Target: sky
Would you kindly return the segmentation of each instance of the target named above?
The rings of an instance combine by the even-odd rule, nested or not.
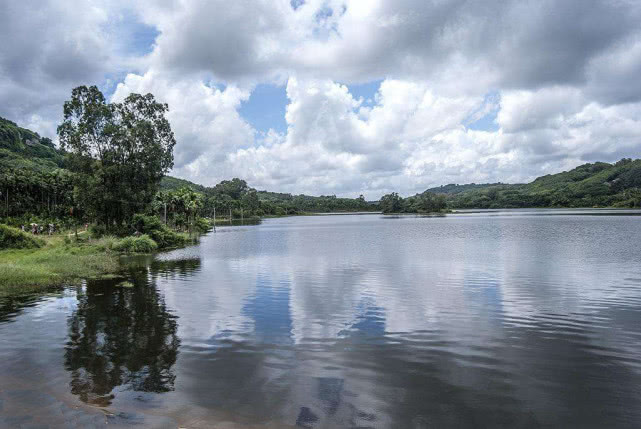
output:
[[[0,115],[53,139],[62,117],[62,105],[76,85],[97,85],[113,103],[132,93],[150,93],[169,106],[168,118],[176,137],[174,175],[208,186],[233,177],[244,178],[253,188],[298,194],[378,197],[393,190],[405,196],[447,183],[526,182],[538,176],[570,169],[583,163],[641,157],[641,0],[479,1],[449,0],[285,0],[221,1],[213,0],[71,1],[27,0],[0,3]]]

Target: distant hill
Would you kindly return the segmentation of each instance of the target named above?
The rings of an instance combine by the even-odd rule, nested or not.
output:
[[[32,131],[21,127],[9,120],[0,117],[0,167],[8,169],[21,169],[42,171],[50,171],[64,166],[64,154],[55,147],[51,139],[41,137],[36,133]]]
[[[317,212],[340,211],[366,211],[375,209],[375,203],[367,202],[362,199],[344,198],[340,198],[333,195],[329,196],[310,196],[302,194],[298,195],[293,195],[289,193],[281,193],[262,190],[256,192],[258,199],[263,203],[279,205],[298,212]],[[220,184],[214,187],[207,187],[193,183],[187,180],[166,176],[161,180],[161,189],[166,190],[175,190],[184,187],[186,187],[209,196],[215,196],[221,192],[224,192]]]
[[[569,171],[542,176],[527,184],[490,184],[450,185],[429,189],[425,192],[446,194],[448,205],[453,208],[509,208],[532,207],[638,207],[641,203],[641,159],[634,160],[627,158],[612,164],[601,162],[583,164]]]
[[[196,191],[206,193],[207,187],[189,181],[184,179],[177,178],[170,176],[166,176],[162,178],[160,186],[162,190],[167,190],[171,191],[186,187]]]
[[[425,192],[437,193],[442,194],[457,194],[468,191],[474,190],[478,190],[500,185],[503,185],[499,182],[500,183],[484,184],[477,184],[475,183],[459,185],[460,184],[455,184],[441,185],[441,186],[428,189]]]

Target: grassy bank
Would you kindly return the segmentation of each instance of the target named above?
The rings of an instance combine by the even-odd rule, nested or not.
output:
[[[83,278],[92,277],[115,272],[119,269],[118,253],[109,249],[104,240],[88,240],[84,242],[67,241],[61,236],[55,237],[46,237],[44,247],[32,249],[9,249],[0,251],[0,296],[30,293],[38,291],[54,286],[76,282]]]
[[[37,237],[0,223],[0,296],[30,293],[54,286],[76,282],[84,278],[94,277],[116,272],[120,269],[119,258],[120,254],[152,253],[156,251],[180,247],[193,242],[198,238],[171,230],[154,217],[135,215],[134,220],[136,229],[141,235],[120,238],[101,234],[92,227],[92,232],[83,232],[76,238],[74,234],[53,236],[42,235]]]

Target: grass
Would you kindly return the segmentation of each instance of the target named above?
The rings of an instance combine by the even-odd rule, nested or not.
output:
[[[111,250],[110,238],[105,239],[66,243],[64,237],[60,236],[44,237],[44,246],[38,249],[13,249],[0,251],[0,296],[4,296],[31,293],[44,290],[50,287],[77,282],[83,278],[94,277],[116,272],[119,268],[118,253]]]
[[[126,237],[121,240],[113,245],[113,248],[118,251],[128,253],[151,253],[157,250],[158,246],[156,242],[147,235],[145,234],[138,237]]]
[[[38,248],[44,246],[44,241],[41,239],[28,233],[24,232],[19,229],[2,224],[0,224],[0,249],[19,249]]]
[[[43,235],[36,237],[13,228],[1,226],[0,255],[0,297],[12,295],[29,294],[57,286],[76,283],[82,279],[114,276],[120,269],[119,257],[121,254],[152,253],[159,249],[165,249],[183,246],[194,241],[189,235],[170,230],[164,225],[157,226],[142,216],[139,221],[148,223],[143,230],[148,229],[150,233],[135,237],[131,236],[122,238],[107,235],[100,238],[92,238],[92,234],[85,232],[79,233],[76,239],[74,234],[49,236]]]

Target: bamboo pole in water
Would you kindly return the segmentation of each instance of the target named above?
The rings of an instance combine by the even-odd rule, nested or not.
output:
[[[216,208],[214,205],[213,212],[213,229],[215,233],[216,231]]]

